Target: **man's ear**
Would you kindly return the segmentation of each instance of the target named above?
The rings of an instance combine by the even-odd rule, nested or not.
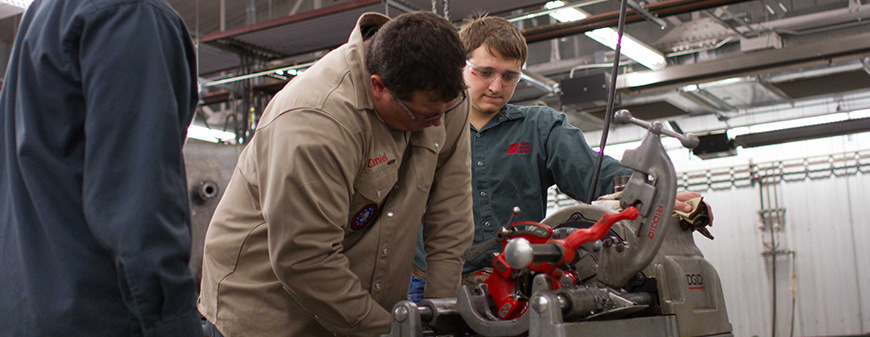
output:
[[[372,95],[374,100],[381,101],[385,99],[387,94],[389,93],[382,80],[380,76],[376,74],[370,76]]]

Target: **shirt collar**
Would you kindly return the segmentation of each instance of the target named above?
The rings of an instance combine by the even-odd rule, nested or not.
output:
[[[523,118],[526,116],[526,112],[520,109],[515,105],[510,104],[506,104],[499,112],[499,114],[505,116],[507,120],[513,120]]]
[[[493,128],[502,123],[508,121],[520,119],[525,118],[526,114],[525,112],[514,105],[506,104],[496,114],[481,130],[476,131],[481,132],[490,128]]]
[[[365,58],[366,50],[364,40],[363,32],[367,32],[373,29],[378,29],[389,21],[390,18],[378,13],[366,13],[359,17],[356,25],[349,38],[347,43],[348,49],[346,56],[352,78],[355,83],[361,83],[364,85],[354,86],[356,90],[358,108],[372,110],[374,109],[373,101],[371,97],[371,86],[370,75],[365,67]]]

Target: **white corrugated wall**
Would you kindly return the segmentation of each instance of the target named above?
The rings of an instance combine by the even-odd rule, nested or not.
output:
[[[764,197],[770,196],[768,208],[778,207],[785,209],[781,230],[774,235],[780,251],[793,251],[795,255],[785,254],[776,256],[776,336],[789,336],[792,331],[792,277],[794,273],[795,296],[793,336],[806,336],[870,334],[870,175],[870,134],[865,133],[749,149],[738,149],[738,156],[706,161],[687,155],[685,150],[675,149],[669,151],[678,172],[710,170],[714,172],[736,172],[749,166],[775,168],[784,163],[787,168],[768,172],[776,184],[765,186]],[[696,234],[696,241],[705,256],[717,269],[721,278],[729,316],[736,336],[772,336],[772,257],[762,255],[767,249],[763,243],[771,241],[771,234],[758,229],[763,224],[758,212],[762,208],[760,190],[763,185],[741,178],[739,173],[732,173],[736,180],[732,188],[727,183],[712,184],[709,188],[695,184],[688,189],[700,191],[713,208],[715,220],[711,231],[716,238],[712,241]],[[551,210],[571,203],[565,196],[551,193]],[[812,164],[828,157],[834,170],[825,171],[824,164]]]

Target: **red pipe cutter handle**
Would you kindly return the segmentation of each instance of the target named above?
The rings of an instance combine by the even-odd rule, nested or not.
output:
[[[637,218],[639,213],[635,207],[631,206],[620,212],[616,213],[606,213],[592,227],[578,230],[569,235],[565,240],[556,241],[562,245],[564,250],[563,257],[559,264],[569,263],[574,259],[576,250],[585,243],[601,239],[611,227],[615,223],[622,220],[633,220]]]

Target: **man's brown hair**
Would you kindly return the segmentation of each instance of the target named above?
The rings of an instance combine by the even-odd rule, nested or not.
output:
[[[430,12],[419,11],[402,14],[382,26],[373,37],[366,54],[366,67],[369,73],[380,75],[385,86],[400,100],[410,100],[415,90],[433,94],[441,101],[447,102],[457,98],[465,88],[462,72],[465,66],[464,50],[454,26],[444,18]]]
[[[521,63],[525,63],[528,57],[528,47],[525,39],[514,25],[502,17],[490,16],[483,14],[466,19],[460,31],[459,35],[466,51],[466,58],[469,58],[474,50],[485,44],[489,48],[498,52],[508,59],[519,59]]]

